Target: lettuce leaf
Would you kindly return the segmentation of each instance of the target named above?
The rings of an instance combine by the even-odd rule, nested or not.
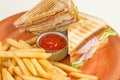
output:
[[[108,37],[110,36],[114,36],[118,34],[117,33],[109,28],[105,30],[103,34],[100,38],[99,41],[103,41],[104,40]]]
[[[79,11],[77,6],[76,8],[75,6],[74,11],[75,12],[77,13]]]
[[[77,68],[83,66],[84,62],[82,61],[76,61],[78,62],[73,62],[72,65],[73,68]]]
[[[75,14],[76,12],[78,16],[77,19],[79,22],[81,19],[81,18],[79,14],[79,10],[78,7],[75,7],[74,10]]]
[[[81,18],[78,14],[78,21],[82,20],[81,19]]]
[[[73,4],[74,3],[73,0],[71,0],[69,1]]]

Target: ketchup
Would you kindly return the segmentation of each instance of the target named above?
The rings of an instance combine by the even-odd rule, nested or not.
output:
[[[50,51],[54,51],[62,49],[67,45],[67,39],[66,41],[65,37],[62,36],[62,35],[50,33],[51,34],[46,34],[39,39],[38,43],[40,47],[45,49],[46,50]]]

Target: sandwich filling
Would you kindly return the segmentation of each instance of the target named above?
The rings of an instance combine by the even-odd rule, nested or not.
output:
[[[65,13],[67,14],[64,14],[54,19],[50,18],[52,19],[48,20],[47,21],[40,24],[35,25],[27,27],[26,26],[26,30],[32,32],[37,33],[41,33],[46,31],[50,31],[65,25],[72,23],[76,21],[76,16],[73,12],[73,14],[69,13]],[[52,26],[52,27],[51,28],[51,26]]]
[[[98,38],[95,36],[91,39],[84,45],[76,52],[72,55],[70,56],[73,57],[72,60],[72,66],[76,68],[77,68],[83,65],[85,61],[89,59],[93,56],[96,51],[97,49],[98,51],[98,48],[102,46],[102,48],[105,47],[101,45],[101,44],[105,43],[103,42],[108,43],[104,41],[106,41],[109,36],[114,36],[118,34],[109,28],[105,30],[103,34],[100,38]]]

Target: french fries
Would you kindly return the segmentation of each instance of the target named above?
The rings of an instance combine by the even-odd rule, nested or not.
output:
[[[35,76],[37,76],[37,70],[36,70],[34,65],[33,64],[32,62],[31,64],[31,60],[26,58],[24,58],[23,61],[30,72]]]
[[[49,74],[52,74],[50,75],[53,80],[57,80],[55,79],[60,80],[55,77],[58,77],[62,80],[70,80],[68,79],[59,73],[50,62],[46,59],[40,59],[38,60],[39,62]],[[46,66],[46,64],[47,64],[47,65]],[[49,65],[49,66],[48,67],[48,65]]]
[[[17,63],[22,71],[24,75],[31,75],[31,74],[28,70],[24,63],[23,64],[23,60],[18,57],[15,57],[15,59]]]
[[[19,40],[20,43],[29,48],[32,48],[32,46],[31,46],[24,41],[23,40]]]
[[[6,41],[8,44],[16,48],[21,49],[21,48],[24,49],[22,48],[26,49],[29,48],[20,43],[15,40],[8,38]]]
[[[9,38],[5,41],[7,42],[4,46],[0,41],[0,80],[72,80],[70,76],[71,76],[77,78],[79,80],[98,80],[97,77],[84,74],[79,70],[71,67],[71,66],[58,62],[53,61],[49,61],[48,58],[53,54],[51,53],[46,53],[46,51],[44,49],[40,48],[38,48],[32,45],[35,45],[36,39],[38,37],[34,37],[26,41],[22,40],[17,40],[19,41]],[[70,75],[69,77],[68,74]]]
[[[41,78],[42,77],[47,78],[47,80],[50,76],[49,75],[43,68],[36,59],[31,59],[31,60],[38,72]]]
[[[62,76],[67,76],[67,73],[60,68],[56,66],[54,66],[54,68],[58,73],[64,75]]]

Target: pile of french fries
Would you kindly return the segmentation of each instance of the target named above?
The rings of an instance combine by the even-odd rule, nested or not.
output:
[[[46,58],[48,58],[53,54],[51,53],[46,53],[44,49],[38,48],[37,48],[35,44],[36,40],[37,37],[35,37],[25,41],[23,40],[15,40],[10,38],[6,39],[6,43],[7,42],[4,46],[1,41],[0,44],[0,80],[72,80],[71,77],[75,77],[78,80],[97,80],[97,77],[84,74],[79,70],[71,67],[71,66],[58,62],[52,61],[50,61]],[[69,77],[68,75],[69,73]]]

